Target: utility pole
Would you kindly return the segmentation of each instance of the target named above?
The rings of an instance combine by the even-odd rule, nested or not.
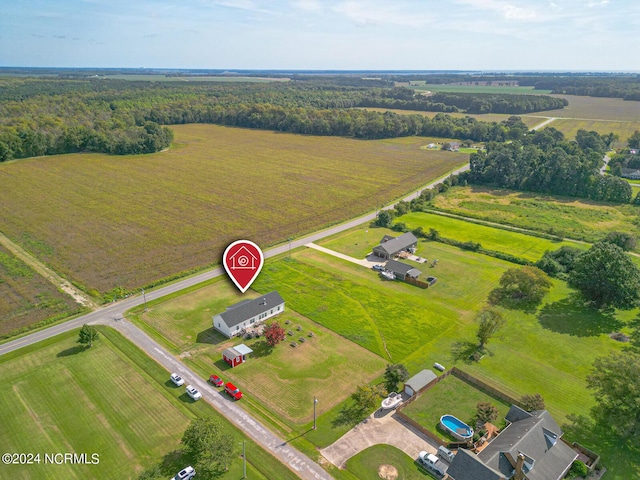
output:
[[[314,395],[314,417],[313,430],[316,430],[316,406],[318,402],[317,398]]]
[[[143,297],[144,301],[144,312],[147,312],[148,308],[147,307],[146,296],[144,288],[142,288]]]
[[[243,479],[247,478],[246,477],[246,453],[245,442],[243,439]]]
[[[289,246],[289,260],[291,257],[291,253],[292,241],[292,237],[290,237],[288,238]]]

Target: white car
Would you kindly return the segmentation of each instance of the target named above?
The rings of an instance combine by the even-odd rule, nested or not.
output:
[[[178,473],[172,480],[187,480],[192,479],[197,474],[192,466],[188,466],[179,472]]]
[[[202,398],[202,394],[194,387],[192,385],[188,385],[186,388],[186,393],[195,401],[200,400],[198,399]]]
[[[185,382],[183,378],[179,375],[176,373],[172,373],[170,378],[173,383],[177,386],[182,386]]]

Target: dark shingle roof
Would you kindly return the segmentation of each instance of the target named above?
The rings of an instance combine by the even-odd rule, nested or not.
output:
[[[578,454],[570,447],[560,440],[563,432],[549,413],[545,410],[528,414],[521,409],[512,409],[509,416],[514,420],[477,456],[481,461],[492,468],[501,472],[508,477],[514,469],[503,453],[508,452],[514,460],[520,452],[534,460],[533,468],[525,474],[531,480],[555,480],[561,478]]]
[[[498,480],[506,478],[491,468],[485,465],[478,459],[476,455],[464,449],[459,449],[447,471],[448,475],[455,480]]]
[[[404,275],[402,276],[408,275],[415,278],[416,277],[423,273],[416,269],[412,266],[404,263],[393,260],[388,260],[385,266],[385,269],[397,274]]]
[[[274,291],[249,301],[243,301],[230,307],[224,312],[219,314],[226,324],[230,328],[258,315],[267,311],[276,306],[284,303],[284,301],[277,291]]]
[[[387,254],[392,255],[397,253],[407,248],[416,243],[418,240],[410,231],[400,236],[387,241],[374,248],[384,250]]]

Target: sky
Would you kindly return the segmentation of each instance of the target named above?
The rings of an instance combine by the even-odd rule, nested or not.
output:
[[[0,66],[166,68],[344,70],[527,70],[640,71],[640,0],[290,0],[280,1],[244,0],[0,0]]]

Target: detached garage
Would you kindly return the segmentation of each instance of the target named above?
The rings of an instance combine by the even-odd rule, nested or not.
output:
[[[404,383],[404,391],[407,395],[412,396],[420,392],[425,389],[427,385],[437,378],[436,374],[432,370],[425,369],[409,379]]]

